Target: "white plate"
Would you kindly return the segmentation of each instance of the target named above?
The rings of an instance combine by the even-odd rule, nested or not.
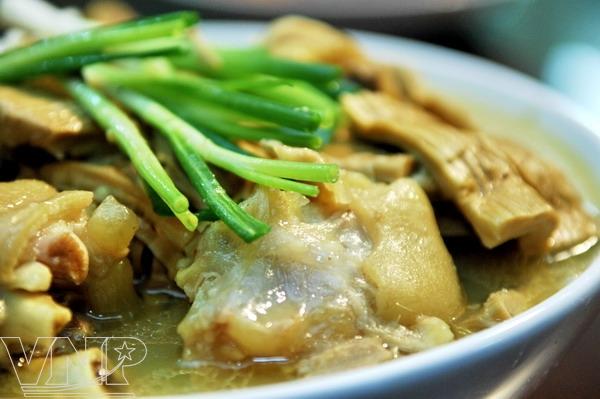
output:
[[[376,396],[422,398],[476,398],[480,397],[511,398],[522,396],[550,366],[584,327],[600,310],[600,257],[596,259],[585,273],[549,299],[518,316],[494,327],[441,347],[375,366],[307,379],[240,390],[181,396],[191,398],[239,399],[300,398],[351,398]],[[521,138],[531,146],[562,165],[565,153],[575,154],[576,161],[566,172],[585,176],[578,182],[581,189],[600,187],[600,126],[597,121],[556,93],[527,77],[495,64],[463,54],[421,43],[368,33],[355,33],[357,38],[373,57],[385,62],[406,65],[420,72],[426,80],[444,93],[470,99],[486,107],[517,118],[525,118],[542,126],[545,131],[542,142],[536,136]],[[252,23],[218,22],[204,22],[201,30],[210,42],[239,46],[258,40],[265,25]],[[597,190],[588,190],[587,196],[599,205]]]

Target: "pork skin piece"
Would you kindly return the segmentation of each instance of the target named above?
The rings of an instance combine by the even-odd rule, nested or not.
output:
[[[374,183],[360,173],[343,173],[338,183],[330,185],[329,204],[320,199],[312,202],[298,194],[259,187],[242,205],[246,210],[272,227],[272,232],[250,244],[245,243],[221,222],[213,222],[199,238],[190,265],[179,270],[175,280],[194,304],[178,328],[184,342],[184,358],[190,360],[240,362],[263,356],[281,356],[294,359],[329,348],[334,343],[350,340],[357,336],[376,337],[401,351],[417,351],[446,342],[453,337],[446,322],[464,311],[464,301],[454,265],[441,239],[428,199],[417,183],[409,179],[400,179],[391,185]]]

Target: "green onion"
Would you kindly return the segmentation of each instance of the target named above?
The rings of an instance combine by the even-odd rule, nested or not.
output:
[[[183,169],[189,178],[191,183],[200,194],[205,202],[212,211],[239,236],[246,242],[251,242],[267,233],[271,229],[268,225],[255,218],[242,209],[239,205],[232,200],[221,186],[202,158],[197,154],[195,150],[180,137],[176,135],[167,135],[176,156]]]
[[[163,106],[149,98],[128,90],[119,89],[113,92],[117,98],[145,121],[161,131],[166,135],[179,137],[195,149],[204,160],[236,174],[241,171],[249,171],[247,180],[255,181],[258,176],[264,176],[266,181],[278,182],[278,179],[268,179],[269,176],[283,180],[292,179],[314,182],[336,182],[338,175],[338,166],[331,164],[323,164],[263,159],[244,155],[233,152],[216,145],[208,139],[199,131]],[[290,181],[293,191],[312,185]],[[308,189],[310,193],[318,194],[318,190]]]
[[[258,141],[264,139],[275,139],[289,145],[317,149],[322,146],[322,138],[316,134],[270,124],[222,108],[218,108],[208,103],[191,98],[167,87],[158,87],[154,86],[138,90],[150,96],[193,125],[203,131],[207,130],[232,140],[240,139],[252,141]]]
[[[259,47],[240,49],[216,49],[215,53],[220,61],[213,66],[206,63],[198,54],[190,53],[186,55],[172,57],[173,62],[180,67],[194,70],[214,77],[227,79],[243,77],[248,75],[263,74],[317,83],[323,83],[340,78],[342,72],[340,67],[327,64],[300,62],[271,56],[265,48]]]
[[[16,80],[28,76],[30,70],[36,65],[45,61],[54,60],[71,56],[92,55],[103,52],[105,48],[112,46],[118,46],[128,43],[169,36],[181,35],[190,26],[196,23],[198,19],[197,14],[192,12],[175,12],[141,19],[111,26],[98,27],[41,40],[29,46],[15,49],[4,53],[0,55],[0,81]]]
[[[360,84],[349,79],[344,78],[337,80],[331,81],[324,84],[317,85],[317,87],[332,98],[337,100],[343,93],[351,93],[356,92],[363,89],[363,88]]]
[[[95,85],[112,85],[123,86],[135,89],[140,89],[151,86],[166,86],[192,96],[201,101],[206,101],[262,119],[300,130],[315,130],[320,124],[320,116],[306,107],[293,107],[248,94],[226,89],[220,86],[217,82],[187,74],[179,72],[166,73],[157,73],[145,70],[131,70],[103,64],[95,64],[84,68],[85,79]]]
[[[210,209],[206,208],[202,209],[197,212],[196,213],[196,217],[197,215],[199,221],[208,221],[212,222],[217,221],[219,220],[218,216]]]
[[[197,225],[197,218],[188,210],[189,204],[187,199],[176,187],[150,148],[139,130],[127,115],[100,93],[75,78],[64,82],[65,88],[94,119],[97,123],[105,129],[108,141],[115,141],[130,159],[133,165],[142,178],[157,194],[187,229],[194,230]]]
[[[320,91],[308,83],[300,81],[288,80],[288,84],[273,85],[269,86],[265,85],[248,86],[244,91],[285,104],[297,107],[308,107],[318,113],[321,118],[321,128],[331,128],[335,126],[339,118],[340,112],[339,108],[336,102]]]
[[[145,57],[161,55],[176,52],[184,51],[188,44],[186,40],[170,38],[167,40],[150,40],[138,43],[140,46],[133,46],[111,49],[110,52],[96,54],[67,56],[62,58],[46,60],[35,64],[30,64],[20,70],[20,77],[29,77],[44,74],[51,74],[64,73],[81,69],[83,66],[100,62],[105,62],[127,58],[136,57]],[[124,52],[112,52],[118,49]]]

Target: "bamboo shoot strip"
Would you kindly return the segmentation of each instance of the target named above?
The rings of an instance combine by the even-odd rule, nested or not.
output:
[[[64,82],[67,90],[77,101],[94,119],[98,124],[104,128],[108,139],[117,143],[123,152],[125,152],[141,177],[159,196],[188,230],[194,230],[197,226],[197,217],[188,210],[189,204],[187,199],[176,187],[148,145],[138,128],[129,117],[109,100],[100,93],[78,80],[72,79]]]

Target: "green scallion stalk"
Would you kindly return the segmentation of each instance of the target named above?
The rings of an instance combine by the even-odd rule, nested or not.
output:
[[[187,229],[194,230],[197,226],[197,217],[188,210],[189,204],[187,199],[176,187],[154,154],[137,127],[126,114],[100,93],[75,78],[64,82],[65,88],[76,100],[94,119],[98,124],[104,128],[108,139],[115,142],[130,159],[133,165],[142,178],[160,197]]]
[[[214,66],[204,62],[198,54],[190,53],[172,57],[173,62],[178,66],[187,69],[191,69],[210,76],[227,79],[244,77],[250,75],[263,74],[306,81],[321,84],[340,78],[342,73],[341,68],[337,66],[328,64],[300,62],[277,57],[270,55],[266,49],[261,47],[253,47],[240,49],[216,49],[215,52],[220,62]]]
[[[251,242],[264,235],[270,231],[270,227],[266,224],[255,218],[245,211],[229,197],[214,175],[210,170],[208,166],[195,150],[180,137],[176,135],[167,135],[169,141],[180,164],[190,180],[191,183],[200,194],[207,205],[213,212],[239,236],[246,242]]]
[[[189,98],[167,88],[153,87],[139,91],[149,95],[168,108],[173,112],[193,125],[203,131],[207,129],[231,140],[241,140],[258,141],[264,139],[273,139],[278,140],[287,145],[317,149],[322,146],[322,138],[312,133],[264,123],[258,120],[226,110],[218,108],[208,103],[198,101],[193,98]]]
[[[124,44],[163,37],[180,35],[190,26],[198,21],[198,14],[191,12],[177,12],[140,19],[116,25],[93,28],[81,31],[53,37],[41,40],[28,46],[14,49],[0,55],[0,81],[10,81],[20,79],[28,75],[29,71],[33,66],[46,61],[59,59],[70,56],[91,55],[102,53],[105,48],[112,46],[120,46]]]
[[[115,97],[119,100],[145,121],[167,135],[177,136],[193,147],[205,161],[237,174],[234,170],[238,171],[242,168],[256,173],[248,176],[257,174],[285,179],[292,179],[311,182],[336,182],[338,175],[338,169],[337,165],[263,159],[244,155],[233,152],[216,145],[208,139],[199,131],[163,106],[147,97],[131,91],[122,89],[114,91]],[[298,182],[292,182],[295,189],[291,191],[298,191],[297,188],[311,185]],[[314,193],[313,188],[309,191]]]
[[[305,107],[294,107],[248,94],[226,89],[220,86],[217,82],[180,72],[167,73],[165,74],[142,70],[135,70],[120,68],[106,64],[96,64],[84,68],[85,79],[95,85],[114,85],[137,89],[141,89],[152,85],[169,87],[194,97],[201,101],[208,102],[278,124],[295,129],[312,131],[319,127],[321,121],[319,114]]]
[[[105,62],[136,57],[148,57],[168,54],[170,53],[184,51],[187,45],[187,41],[177,38],[169,38],[162,40],[152,40],[141,42],[139,47],[131,46],[120,48],[118,49],[124,51],[119,53],[114,52],[117,48],[113,49],[109,52],[96,54],[70,56],[42,61],[36,64],[29,64],[20,71],[21,77],[26,78],[43,74],[61,74],[78,70],[87,65],[101,62]]]

